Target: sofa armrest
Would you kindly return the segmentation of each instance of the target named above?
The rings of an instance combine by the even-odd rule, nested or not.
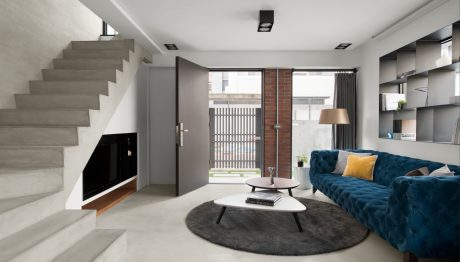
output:
[[[335,168],[336,162],[337,162],[338,152],[337,150],[314,150],[316,151],[312,151],[311,155],[310,164],[310,174],[315,174],[328,173],[332,172]]]
[[[402,176],[394,179],[386,217],[386,238],[396,246],[400,251],[413,253],[419,257],[455,257],[458,253],[459,248],[460,198],[460,176],[430,177],[410,177]]]

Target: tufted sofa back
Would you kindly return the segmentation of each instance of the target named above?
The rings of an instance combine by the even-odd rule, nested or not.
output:
[[[430,172],[445,165],[444,163],[435,162],[413,158],[382,152],[370,150],[350,150],[356,152],[366,152],[378,155],[378,157],[374,171],[374,182],[385,186],[389,186],[393,180],[397,177],[405,175],[409,171],[423,167],[428,167]],[[449,169],[455,173],[455,175],[460,175],[460,166],[449,165]]]

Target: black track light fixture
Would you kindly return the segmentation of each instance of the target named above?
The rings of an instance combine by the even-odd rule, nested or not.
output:
[[[259,21],[258,32],[270,32],[273,26],[274,22],[274,10],[260,10],[259,15]]]

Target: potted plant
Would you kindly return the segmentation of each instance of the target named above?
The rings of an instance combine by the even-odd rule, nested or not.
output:
[[[407,101],[403,99],[402,99],[398,101],[398,104],[397,111],[405,109],[404,108],[404,107],[407,103]]]
[[[301,155],[296,157],[297,159],[297,166],[299,167],[303,167],[307,162],[308,164],[308,157],[305,155]]]

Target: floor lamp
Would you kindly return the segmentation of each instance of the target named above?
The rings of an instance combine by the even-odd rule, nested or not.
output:
[[[350,124],[349,118],[348,115],[347,110],[342,108],[338,108],[334,109],[322,109],[320,115],[319,124],[331,124],[333,125],[332,132],[332,149],[335,149],[335,144],[336,130],[335,125],[342,124]]]

